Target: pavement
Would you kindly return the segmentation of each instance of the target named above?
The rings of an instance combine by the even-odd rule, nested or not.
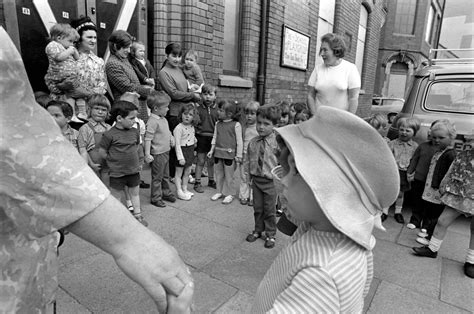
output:
[[[205,187],[205,194],[196,194],[191,201],[178,201],[163,208],[154,207],[150,204],[149,189],[140,191],[142,210],[150,228],[176,248],[185,262],[190,267],[195,283],[195,313],[248,313],[258,285],[272,262],[289,238],[281,233],[277,234],[276,248],[266,250],[262,239],[250,244],[244,240],[253,227],[253,207],[241,206],[237,198],[229,205],[223,205],[218,201],[214,202],[209,199],[216,190]],[[416,257],[412,253],[411,247],[421,246],[415,242],[417,230],[410,230],[398,223],[390,216],[384,223],[387,232],[375,231],[377,242],[374,251],[375,274],[369,293],[365,299],[364,313],[474,313],[474,280],[464,275],[462,267],[469,242],[469,220],[461,216],[449,229],[447,236],[436,259]],[[59,290],[57,296],[57,313],[148,313],[157,312],[154,304],[143,289],[126,277],[117,267],[110,256],[72,234],[68,234],[60,252]],[[143,177],[146,182],[150,182],[150,170],[144,170]],[[410,213],[403,213],[407,221]],[[203,183],[208,184],[205,177]]]

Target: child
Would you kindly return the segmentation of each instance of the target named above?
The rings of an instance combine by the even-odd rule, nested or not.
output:
[[[277,196],[271,171],[274,168],[278,165],[277,152],[278,154],[278,146],[275,135],[273,131],[280,121],[281,113],[279,106],[267,106],[258,107],[257,114],[257,127],[258,136],[253,138],[248,144],[247,155],[245,161],[245,171],[248,175],[247,182],[252,182],[255,229],[247,236],[246,241],[250,242],[254,242],[265,233],[265,248],[273,248],[275,245],[276,223],[275,210]]]
[[[277,126],[280,127],[290,124],[290,106],[288,102],[286,101],[280,101],[275,104],[280,108],[281,113],[281,117],[279,122]]]
[[[388,122],[388,121],[385,115],[378,113],[366,118],[363,119],[368,122],[374,129],[378,131],[381,136],[387,141],[387,143],[391,141],[386,137]]]
[[[472,146],[466,150],[459,152],[441,183],[439,189],[441,196],[441,201],[444,206],[444,210],[439,218],[431,238],[427,246],[413,248],[416,255],[426,257],[436,258],[439,250],[447,231],[447,228],[455,221],[458,216],[463,215],[469,217],[471,221],[469,250],[467,250],[466,261],[464,265],[464,272],[467,277],[474,278],[474,166],[473,162],[474,158],[474,146]],[[471,144],[474,143],[470,138]]]
[[[169,105],[171,98],[163,91],[153,92],[147,97],[147,106],[152,111],[146,125],[145,142],[145,162],[151,163],[151,204],[158,207],[165,207],[166,205],[163,200],[173,203],[176,199],[171,190],[169,184],[169,152],[174,145],[174,138],[171,133],[168,123],[165,117],[169,109]]]
[[[45,78],[45,82],[51,92],[52,97],[56,99],[65,94],[65,91],[59,88],[58,84],[66,81],[70,81],[74,88],[78,88],[76,60],[80,58],[77,50],[74,46],[74,42],[79,39],[79,35],[77,31],[68,24],[54,24],[50,30],[50,36],[51,42],[46,46],[45,51],[49,62],[49,66]],[[85,99],[79,99],[75,100],[66,94],[65,99],[73,108],[73,121],[80,122],[77,118],[87,119]],[[78,106],[78,115],[76,118],[74,105]]]
[[[308,120],[310,116],[308,111],[301,111],[303,112],[296,113],[294,117],[294,124],[298,124]]]
[[[195,173],[195,179],[194,190],[198,193],[203,193],[204,191],[201,182],[202,173],[206,160],[207,160],[208,186],[215,189],[217,184],[214,180],[214,163],[213,158],[206,158],[207,153],[211,150],[211,144],[215,126],[218,119],[217,107],[215,103],[217,88],[209,84],[202,85],[202,91],[201,96],[203,101],[201,105],[197,107],[197,111],[199,118],[199,122],[196,127],[197,149],[196,147],[197,155],[197,161]]]
[[[233,119],[236,113],[236,103],[224,100],[217,104],[219,121],[216,122],[213,138],[211,144],[211,149],[208,154],[208,158],[214,157],[215,166],[214,166],[217,189],[217,193],[212,196],[211,200],[215,201],[223,197],[222,204],[229,204],[233,201],[234,185],[235,162],[239,164],[242,160],[243,145],[241,124]]]
[[[418,145],[413,139],[420,127],[420,123],[417,119],[411,118],[402,118],[398,120],[397,126],[399,137],[389,142],[389,147],[393,154],[398,166],[400,179],[400,190],[399,195],[396,201],[394,218],[399,224],[404,224],[404,218],[402,214],[402,208],[404,193],[410,189],[410,185],[407,178],[407,169],[410,163],[410,161]],[[383,222],[388,216],[388,208],[384,208],[384,212],[381,218]]]
[[[422,219],[426,216],[426,209],[428,204],[422,198],[426,180],[431,160],[434,154],[438,151],[438,147],[430,137],[429,140],[420,144],[416,149],[410,161],[410,163],[407,169],[407,178],[409,179],[411,187],[410,194],[412,202],[412,214],[409,223],[407,224],[407,228],[412,229],[418,228],[427,230],[428,225],[428,221]],[[431,124],[431,127],[439,121],[437,120]]]
[[[124,194],[127,186],[133,208],[133,214],[136,219],[145,226],[148,225],[141,213],[139,193],[140,175],[139,173],[140,169],[138,152],[140,140],[140,135],[139,130],[133,127],[139,109],[132,103],[127,101],[119,100],[115,102],[111,111],[111,117],[115,124],[112,128],[103,134],[99,147],[99,153],[102,158],[106,160],[108,168],[110,169],[110,187],[111,193],[120,200],[122,193]]]
[[[189,103],[182,106],[178,118],[180,122],[175,128],[173,132],[175,143],[175,147],[177,159],[175,178],[174,180],[177,190],[177,198],[184,200],[190,200],[194,194],[187,189],[189,177],[194,157],[194,148],[197,141],[195,135],[194,125],[198,122],[198,116],[193,103]]]
[[[52,100],[49,94],[46,93],[41,91],[39,91],[34,93],[35,100],[41,107],[46,108],[46,105]]]
[[[245,105],[244,110],[244,115],[245,119],[242,119],[243,129],[243,161],[247,160],[247,151],[249,142],[254,138],[258,136],[258,133],[256,127],[257,123],[257,111],[260,105],[257,101],[251,101]],[[244,165],[240,165],[239,169],[240,177],[240,181],[239,194],[240,204],[244,205],[253,206],[253,197],[248,174],[245,169]]]
[[[183,59],[184,63],[182,69],[185,76],[188,81],[188,90],[192,92],[200,93],[202,87],[204,83],[203,76],[200,68],[197,62],[198,56],[197,58],[197,53],[193,50],[188,50],[184,55]]]
[[[289,157],[282,164],[286,174],[274,179],[281,182],[284,196],[288,199],[288,209],[292,219],[299,221],[299,227],[289,242],[272,264],[259,286],[251,313],[277,312],[322,313],[362,313],[364,297],[368,293],[373,275],[373,259],[372,252],[375,242],[372,232],[374,225],[381,228],[379,212],[383,207],[388,206],[396,199],[399,187],[397,168],[387,144],[376,131],[361,119],[350,113],[330,107],[319,107],[314,118],[300,124],[277,129],[287,146],[281,154]],[[379,156],[375,164],[372,156]],[[319,162],[315,172],[315,160]]]
[[[130,63],[132,66],[139,80],[142,85],[148,85],[154,88],[155,86],[155,71],[149,60],[145,56],[145,46],[142,42],[138,41],[134,41],[131,46],[130,50],[130,54],[128,55]]]
[[[107,171],[103,168],[106,166],[105,161],[100,156],[99,151],[99,147],[103,134],[111,128],[111,126],[105,122],[111,108],[110,103],[106,96],[99,94],[94,94],[88,99],[89,115],[89,121],[80,128],[79,131],[78,143],[79,151],[89,165],[103,182],[105,182]]]
[[[301,102],[296,102],[298,103],[291,103],[290,106],[290,114],[289,112],[290,119],[290,123],[292,124],[294,123],[296,114],[300,113],[303,111],[308,111],[309,113],[309,110],[306,104]]]
[[[423,219],[426,219],[427,223],[426,231],[423,231],[418,234],[417,242],[426,245],[428,244],[435,227],[438,219],[444,208],[440,200],[439,186],[441,181],[444,177],[455,157],[455,151],[453,148],[454,139],[456,136],[456,131],[453,125],[448,120],[444,119],[435,123],[431,129],[430,135],[433,142],[438,147],[438,151],[432,156],[422,197],[427,207]]]
[[[54,119],[56,123],[60,128],[63,135],[79,152],[78,141],[78,131],[72,128],[68,123],[72,119],[73,113],[72,107],[69,103],[62,101],[56,100],[52,100],[46,105],[46,109]]]

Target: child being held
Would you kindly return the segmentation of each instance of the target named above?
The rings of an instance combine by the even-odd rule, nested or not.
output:
[[[185,76],[188,81],[188,91],[193,92],[200,93],[202,87],[204,83],[203,76],[200,68],[197,62],[198,58],[197,53],[193,50],[189,50],[184,53],[183,59],[184,63],[182,69]]]
[[[99,94],[94,94],[88,99],[89,117],[89,121],[80,128],[79,131],[78,141],[79,151],[85,160],[98,176],[101,180],[105,182],[107,172],[105,168],[106,166],[105,160],[100,157],[99,150],[99,144],[101,141],[103,134],[112,127],[104,121],[106,120],[110,111],[111,107],[110,103],[106,96]]]
[[[188,182],[194,157],[194,149],[197,142],[195,135],[194,125],[196,125],[198,121],[198,117],[195,107],[193,103],[189,103],[181,106],[181,107],[178,117],[179,123],[173,131],[175,142],[175,147],[177,159],[175,177],[174,181],[177,191],[177,198],[184,200],[190,200],[194,193],[188,191]]]
[[[234,120],[237,108],[234,102],[224,100],[217,103],[219,121],[216,123],[213,138],[211,144],[211,149],[206,157],[210,158],[214,157],[214,167],[217,193],[212,196],[211,200],[215,201],[223,197],[222,204],[230,204],[234,198],[234,175],[236,164],[242,161],[243,144],[241,124]]]
[[[114,126],[103,134],[99,147],[99,153],[101,158],[105,159],[110,170],[110,189],[113,196],[120,200],[122,195],[126,195],[126,189],[130,195],[130,200],[133,207],[133,214],[136,219],[145,226],[148,225],[141,213],[140,199],[139,195],[140,175],[139,153],[138,152],[140,145],[140,133],[138,129],[133,127],[136,123],[136,119],[138,112],[138,108],[132,103],[128,101],[118,100],[114,104],[110,114],[111,118],[115,122]]]
[[[71,120],[73,115],[73,111],[72,107],[68,102],[56,100],[52,100],[46,105],[46,109],[54,119],[56,123],[59,127],[63,135],[79,152],[78,139],[78,131],[74,129],[68,124]]]
[[[213,158],[207,158],[207,154],[211,149],[211,144],[214,132],[215,125],[218,120],[217,106],[215,104],[217,88],[209,84],[202,85],[202,91],[201,95],[202,99],[202,104],[197,107],[197,113],[199,116],[199,121],[196,127],[197,149],[196,147],[197,157],[197,162],[195,172],[195,179],[194,190],[198,193],[203,193],[204,191],[201,182],[202,173],[204,166],[207,160],[208,186],[212,188],[216,188],[216,183],[214,180],[214,162]]]
[[[394,217],[397,222],[404,225],[404,218],[402,214],[402,208],[405,191],[406,192],[411,188],[407,178],[407,169],[418,145],[413,139],[420,127],[420,121],[414,118],[402,118],[397,121],[398,134],[398,138],[393,140],[388,143],[398,166],[400,179],[400,192],[395,204],[395,212]],[[385,208],[381,218],[383,222],[388,216],[388,208]]]
[[[299,226],[289,242],[273,262],[259,286],[251,313],[277,312],[282,313],[361,313],[373,276],[373,257],[372,252],[375,242],[372,232],[374,226],[382,228],[379,215],[381,209],[391,204],[397,197],[399,186],[397,166],[386,143],[374,129],[361,119],[348,112],[330,107],[319,107],[313,118],[300,124],[277,129],[285,144],[282,148],[280,160],[283,174],[274,178],[282,187],[282,192],[288,201],[288,213],[294,221],[298,221]],[[375,162],[373,156],[379,156]],[[315,159],[318,163],[315,170]]]
[[[141,85],[148,85],[154,88],[155,86],[155,71],[149,60],[145,56],[145,46],[142,42],[138,41],[134,41],[131,46],[129,56],[128,54],[129,61],[133,68],[139,80]]]
[[[64,91],[59,84],[67,81],[71,83],[74,89],[79,89],[77,78],[77,67],[76,62],[79,58],[79,54],[77,50],[74,46],[74,42],[79,39],[79,35],[77,31],[68,24],[54,24],[50,30],[50,43],[46,46],[45,51],[49,62],[49,66],[45,78],[45,82],[51,93],[52,98],[64,100],[71,104],[73,108],[73,114],[72,121],[79,122],[75,114],[75,110],[74,106],[77,105],[78,109],[78,118],[87,119],[85,99],[80,99],[74,100],[69,94],[71,90]]]
[[[258,133],[256,127],[257,123],[257,112],[260,105],[257,101],[251,101],[244,106],[243,113],[244,113],[242,121],[243,135],[243,158],[244,164],[247,157],[247,151],[249,143],[252,139],[258,136]],[[244,166],[241,163],[239,170],[240,177],[240,181],[239,194],[240,204],[244,205],[253,206],[253,197],[248,173]]]
[[[280,121],[281,115],[280,107],[267,105],[257,108],[257,128],[258,136],[253,138],[248,145],[247,154],[244,165],[247,176],[247,182],[252,182],[253,201],[254,213],[254,230],[247,236],[246,241],[253,242],[265,234],[265,248],[273,248],[275,245],[276,223],[276,214],[275,210],[277,194],[273,180],[273,176],[271,172],[278,164],[277,154],[279,149],[274,129]]]
[[[166,117],[171,99],[165,91],[153,92],[147,97],[147,105],[151,113],[146,125],[145,142],[145,161],[151,164],[151,204],[158,207],[166,207],[164,200],[174,203],[176,199],[170,188],[169,179],[169,153],[171,149],[175,145],[174,138],[171,133]]]

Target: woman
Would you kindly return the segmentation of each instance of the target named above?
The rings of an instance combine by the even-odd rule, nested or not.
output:
[[[322,43],[319,54],[323,60],[323,64],[316,65],[309,79],[308,84],[310,87],[310,91],[308,95],[308,104],[313,114],[319,106],[330,106],[355,113],[357,109],[359,92],[361,84],[360,75],[355,65],[343,59],[345,54],[346,48],[343,38],[340,35],[329,33],[320,38]]]
[[[158,75],[159,82],[163,90],[170,96],[171,100],[167,117],[169,126],[171,133],[178,124],[179,124],[178,117],[181,107],[184,103],[199,101],[200,97],[198,93],[188,92],[188,83],[180,67],[182,50],[180,45],[176,43],[170,43],[165,49],[166,59],[163,66]],[[169,174],[172,179],[175,174],[176,155],[174,148],[170,152],[170,172]]]
[[[146,105],[146,98],[153,88],[151,86],[141,85],[137,76],[132,66],[129,61],[128,56],[133,39],[131,35],[125,31],[121,30],[115,30],[108,39],[111,55],[106,64],[105,68],[109,85],[113,95],[114,99],[119,99],[121,95],[127,92],[135,92],[140,95],[140,103],[138,117],[146,122],[148,119],[148,113]]]

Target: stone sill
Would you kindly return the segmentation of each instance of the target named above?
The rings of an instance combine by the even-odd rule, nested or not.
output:
[[[413,34],[407,34],[397,33],[393,33],[394,36],[402,37],[406,37],[413,38],[416,36]]]
[[[246,88],[252,88],[253,84],[251,80],[245,79],[242,78],[237,76],[223,75],[219,75],[219,86],[233,87]]]

